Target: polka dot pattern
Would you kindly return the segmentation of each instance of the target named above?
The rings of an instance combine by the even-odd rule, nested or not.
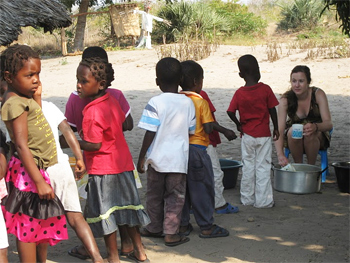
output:
[[[16,236],[19,240],[24,242],[43,243],[49,243],[50,245],[54,245],[63,240],[68,239],[68,234],[66,226],[66,220],[65,216],[61,216],[59,220],[58,217],[51,217],[45,220],[41,220],[33,218],[23,214],[20,217],[18,213],[14,215],[6,211],[2,205],[2,211],[3,211],[7,229],[7,232]]]
[[[35,184],[31,179],[27,172],[25,170],[20,160],[13,156],[12,156],[9,162],[8,167],[10,167],[6,176],[6,182],[9,182],[10,180],[14,183],[15,187],[22,191],[37,193],[37,190]],[[44,178],[46,183],[50,184],[50,181],[48,173],[44,170],[40,170],[40,171]]]
[[[16,236],[21,241],[39,244],[40,243],[48,243],[53,246],[62,240],[68,239],[68,232],[66,226],[66,218],[64,215],[51,217],[44,219],[38,219],[19,212],[13,214],[7,211],[4,206],[1,206],[6,225],[7,232]],[[12,157],[8,165],[9,168],[6,177],[6,182],[12,182],[16,188],[23,192],[28,192],[37,193],[36,186],[24,168],[20,160],[14,157]],[[50,184],[49,176],[45,170],[40,170],[46,182]],[[50,205],[46,208],[50,209]]]

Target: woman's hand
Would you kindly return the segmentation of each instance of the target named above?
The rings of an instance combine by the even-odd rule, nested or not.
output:
[[[308,123],[304,125],[303,130],[303,135],[305,136],[309,136],[317,132],[318,128],[316,123]]]
[[[283,155],[278,155],[278,160],[279,164],[283,167],[287,165],[289,162],[287,158],[282,154]]]

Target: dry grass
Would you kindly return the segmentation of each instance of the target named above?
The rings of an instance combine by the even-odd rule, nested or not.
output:
[[[293,41],[286,44],[284,49],[286,53],[283,53],[282,48],[283,43],[278,43],[276,42],[267,44],[266,49],[267,61],[273,62],[283,57],[287,57],[293,54],[301,53],[306,52],[305,60],[310,60],[320,58],[324,59],[345,58],[350,58],[350,40],[342,38],[340,39],[309,39]]]
[[[271,62],[272,62],[276,61],[280,59],[282,54],[282,45],[278,43],[274,42],[275,43],[267,44],[266,52],[267,56],[267,60]]]
[[[173,44],[167,44],[156,46],[155,49],[157,53],[159,59],[166,57],[172,57],[176,58],[180,61],[191,60],[197,61],[203,59],[207,57],[216,50],[218,44],[209,42],[204,40],[200,41],[185,40],[179,43]]]

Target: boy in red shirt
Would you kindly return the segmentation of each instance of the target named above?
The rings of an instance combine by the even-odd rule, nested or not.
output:
[[[239,76],[245,80],[245,86],[240,87],[235,93],[227,111],[228,115],[235,124],[242,137],[241,147],[242,151],[242,175],[240,191],[241,193],[241,201],[243,205],[253,205],[258,208],[268,208],[274,205],[272,188],[270,175],[271,167],[271,156],[272,152],[271,133],[269,123],[269,117],[271,116],[274,128],[273,131],[273,139],[277,140],[279,137],[277,115],[275,106],[278,106],[278,101],[270,87],[264,83],[258,82],[260,79],[259,65],[255,57],[251,55],[244,55],[238,59]],[[239,121],[236,116],[238,110],[240,117]]]

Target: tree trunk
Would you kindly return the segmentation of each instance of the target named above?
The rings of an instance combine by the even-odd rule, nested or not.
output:
[[[77,19],[77,23],[76,32],[74,40],[74,45],[73,50],[74,52],[78,51],[82,51],[84,47],[84,37],[85,33],[86,21],[87,15],[79,15]],[[81,0],[81,2],[79,8],[79,13],[87,13],[89,4],[89,0]]]
[[[67,49],[67,43],[65,33],[65,29],[63,28],[61,28],[61,47],[62,55],[65,56],[68,54]]]

